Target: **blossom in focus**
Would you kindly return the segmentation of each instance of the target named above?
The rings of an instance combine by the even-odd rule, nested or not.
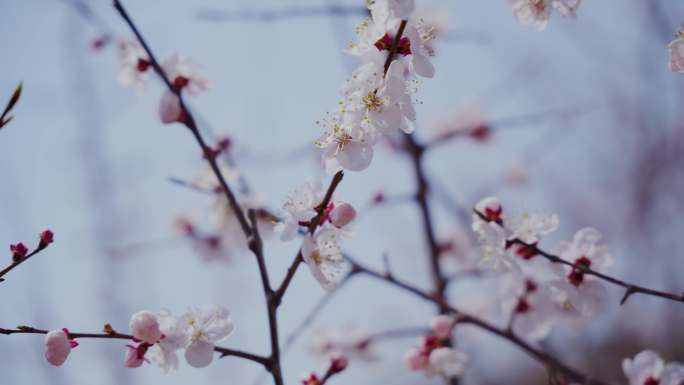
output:
[[[325,192],[319,180],[310,180],[290,191],[287,196],[282,208],[282,221],[277,224],[275,228],[276,232],[280,233],[280,239],[283,241],[288,241],[293,239],[302,223],[307,223],[317,215],[316,206],[320,204],[324,197]]]
[[[170,312],[163,310],[156,315],[160,326],[160,330],[164,336],[154,347],[151,353],[151,359],[158,364],[164,373],[168,373],[178,368],[178,359],[176,351],[185,347],[188,339],[188,329],[183,321],[178,318],[173,316]]]
[[[633,358],[627,358],[623,360],[622,365],[623,370],[629,381],[629,385],[681,385],[684,381],[684,365],[677,362],[666,363],[656,352],[650,350],[646,350],[639,353]]]
[[[560,278],[551,282],[555,292],[556,300],[564,310],[573,313],[577,313],[584,316],[590,316],[596,312],[604,302],[607,293],[604,285],[599,279],[584,272],[584,267],[599,272],[604,272],[606,268],[612,264],[612,259],[606,246],[598,243],[601,238],[600,232],[592,228],[585,228],[578,231],[575,235],[572,242],[562,241],[552,250],[553,254],[573,264],[573,266],[566,266],[557,264],[553,265],[554,271]]]
[[[149,311],[145,310],[132,315],[130,320],[129,325],[134,337],[142,341],[151,344],[155,344],[162,336],[156,314]]]
[[[675,72],[684,73],[684,31],[680,31],[677,36],[677,38],[668,44],[669,56],[669,67],[671,71]]]
[[[47,333],[45,337],[45,359],[51,364],[55,366],[60,366],[65,362],[73,347],[77,346],[76,342],[70,339],[67,331],[61,329],[59,330],[53,330]]]
[[[307,234],[303,241],[301,248],[302,258],[309,268],[314,277],[324,289],[329,290],[333,288],[337,284],[342,272],[344,261],[338,242],[338,230],[331,228],[326,228],[319,231],[314,235]]]
[[[232,331],[234,326],[227,309],[217,305],[207,305],[196,309],[183,315],[182,320],[186,329],[188,340],[185,349],[185,356],[187,363],[196,368],[206,367],[212,362],[214,354],[214,343],[228,336]]]

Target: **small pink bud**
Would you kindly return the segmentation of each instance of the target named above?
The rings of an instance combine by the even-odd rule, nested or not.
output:
[[[47,333],[45,339],[45,347],[46,345],[45,356],[46,360],[51,364],[55,366],[61,366],[66,360],[72,349],[71,341],[64,330],[54,330]]]
[[[20,243],[12,244],[10,246],[10,251],[11,251],[13,255],[12,257],[14,262],[17,262],[22,259],[27,255],[28,251],[26,247],[23,243],[19,242]]]
[[[348,203],[342,203],[334,208],[330,214],[330,222],[335,226],[339,228],[343,227],[355,219],[356,215],[356,211],[352,205]]]
[[[338,355],[340,356],[335,356],[331,358],[329,372],[332,374],[336,374],[341,372],[346,369],[347,365],[348,367],[349,360],[346,356],[342,355]]]
[[[312,372],[303,377],[301,381],[303,385],[320,385],[320,380],[316,374]]]
[[[446,339],[450,337],[452,330],[454,326],[454,321],[452,317],[445,315],[439,315],[434,317],[431,321],[431,328],[434,334],[438,337],[442,339]]]
[[[54,241],[54,234],[51,230],[47,229],[40,233],[40,237],[39,246],[40,248],[44,248],[46,247]]]
[[[180,101],[177,95],[172,92],[167,90],[165,91],[160,100],[159,109],[158,111],[161,122],[165,124],[168,124],[176,122],[183,122],[185,119],[185,114],[182,108],[181,109]]]
[[[153,344],[160,340],[162,334],[160,330],[160,326],[157,318],[155,314],[149,311],[140,311],[140,312],[133,314],[130,320],[129,325],[134,337],[149,344]]]

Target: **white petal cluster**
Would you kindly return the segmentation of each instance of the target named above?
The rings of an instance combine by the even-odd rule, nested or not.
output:
[[[157,363],[165,374],[178,368],[177,350],[184,349],[184,356],[189,365],[199,368],[208,366],[213,361],[215,343],[227,337],[233,330],[234,326],[227,309],[217,305],[207,305],[195,308],[179,317],[175,317],[165,309],[157,314],[147,310],[136,313],[131,318],[130,324],[134,337],[142,343],[138,347],[128,345],[125,360],[127,367],[137,367],[147,360],[145,353],[149,351],[149,356],[151,360]]]
[[[403,0],[376,0],[369,3],[371,18],[363,21],[357,29],[358,40],[350,45],[346,52],[359,58],[360,64],[342,88],[342,96],[337,109],[321,121],[324,131],[315,144],[322,149],[326,170],[331,173],[341,169],[360,171],[368,167],[373,159],[373,147],[381,137],[398,129],[408,133],[414,131],[415,112],[412,95],[415,76],[433,77],[435,71],[429,59],[432,49],[427,45],[433,38],[434,30],[423,23],[417,23],[409,18],[414,9],[414,2]],[[396,39],[402,20],[408,20],[400,38]],[[386,67],[388,55],[395,45],[397,50],[391,61]]]
[[[600,243],[601,235],[596,229],[586,228],[579,230],[571,241],[561,241],[551,250],[552,254],[564,260],[567,264],[554,263],[540,254],[537,244],[558,228],[559,222],[558,215],[525,214],[513,217],[505,216],[499,199],[489,197],[478,202],[474,209],[472,227],[480,244],[482,253],[481,265],[501,275],[497,282],[500,286],[501,310],[515,333],[531,341],[539,341],[548,336],[554,322],[560,319],[592,316],[601,308],[606,296],[606,290],[603,282],[591,274],[587,274],[585,268],[602,273],[611,264],[612,259],[606,246]]]
[[[666,363],[657,352],[646,350],[639,353],[633,358],[628,358],[623,361],[622,365],[623,371],[629,381],[629,385],[681,385],[684,381],[684,365],[678,362],[674,362]]]
[[[582,0],[510,0],[513,14],[517,21],[524,25],[529,25],[540,31],[545,29],[553,9],[557,10],[563,17],[575,17],[578,9]]]

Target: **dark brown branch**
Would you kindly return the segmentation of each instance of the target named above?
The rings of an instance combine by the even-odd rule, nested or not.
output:
[[[233,356],[256,362],[266,367],[270,366],[270,362],[269,358],[243,351],[215,346],[214,351],[221,354],[221,357]],[[84,338],[107,339],[133,340],[133,336],[131,335],[116,332],[106,333],[87,333],[73,332],[69,331],[69,338]],[[8,329],[0,328],[0,334],[6,335],[19,334],[46,334],[50,331],[24,326],[20,326],[15,329]]]
[[[457,324],[469,324],[486,331],[503,339],[517,346],[550,370],[562,373],[572,381],[588,385],[607,385],[607,383],[599,380],[594,379],[566,365],[556,358],[534,347],[520,338],[510,331],[505,329],[501,329],[491,324],[484,320],[462,312],[436,296],[420,289],[385,273],[376,271],[363,266],[351,258],[347,257],[347,259],[352,265],[356,269],[361,273],[380,280],[409,292],[421,298],[434,303],[457,317]]]
[[[157,74],[163,80],[169,91],[173,92],[178,98],[181,109],[186,117],[184,122],[195,138],[212,170],[217,178],[222,189],[227,199],[237,218],[243,232],[249,238],[252,231],[248,223],[245,215],[234,194],[228,185],[216,162],[216,158],[212,150],[206,143],[199,130],[192,113],[186,105],[180,90],[173,87],[171,80],[168,78],[155,56],[119,0],[114,0],[114,6],[135,35],[149,57],[150,64]]]
[[[577,265],[558,256],[545,251],[541,249],[535,244],[528,244],[519,239],[508,240],[512,244],[519,244],[529,249],[531,254],[536,254],[540,255],[553,263],[557,263],[571,267],[583,273],[594,276],[602,280],[621,287],[625,289],[625,293],[620,302],[621,305],[625,303],[630,296],[634,294],[643,294],[667,299],[679,302],[684,302],[684,293],[678,294],[652,289],[634,284],[603,274],[583,265]],[[475,214],[479,216],[482,220],[488,221],[484,215],[476,210],[473,210]]]

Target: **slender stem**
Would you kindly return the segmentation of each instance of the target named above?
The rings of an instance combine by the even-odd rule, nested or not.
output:
[[[234,356],[256,362],[266,367],[270,366],[270,361],[268,357],[266,357],[243,351],[215,346],[214,351],[221,354],[221,357]],[[69,331],[69,338],[83,338],[106,339],[134,340],[132,335],[115,332],[109,333],[91,333],[73,332]],[[21,326],[16,329],[10,329],[0,328],[0,334],[6,335],[19,334],[47,334],[50,330],[44,330],[31,327]]]
[[[621,305],[625,303],[630,296],[634,294],[643,294],[667,299],[678,302],[684,302],[684,293],[678,294],[653,289],[630,283],[607,275],[591,269],[591,268],[568,261],[558,256],[545,251],[541,249],[535,244],[528,244],[519,239],[508,240],[512,244],[518,244],[523,246],[529,250],[531,254],[540,255],[551,262],[569,266],[586,274],[594,276],[602,280],[624,288],[625,292],[620,302]],[[489,221],[484,215],[476,210],[473,212],[484,220]]]
[[[447,309],[448,312],[456,315],[458,324],[469,324],[489,332],[517,346],[539,362],[549,369],[563,374],[573,381],[587,385],[607,385],[607,383],[592,378],[566,365],[556,358],[549,354],[537,349],[517,336],[509,330],[499,328],[478,317],[464,313],[434,295],[424,291],[408,283],[397,279],[393,276],[388,274],[370,269],[347,257],[347,260],[361,273],[380,280],[411,293],[419,297],[436,304],[441,308]]]

